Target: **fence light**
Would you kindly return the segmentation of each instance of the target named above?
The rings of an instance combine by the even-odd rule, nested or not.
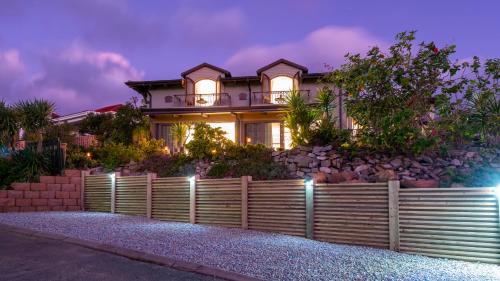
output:
[[[496,187],[495,189],[495,193],[496,197],[500,200],[500,182]]]
[[[108,176],[112,179],[114,179],[116,177],[116,173],[114,171],[113,173],[109,173]]]
[[[312,189],[313,187],[313,180],[311,179],[307,180],[305,180],[305,186],[306,190]]]
[[[189,181],[190,183],[194,183],[196,178],[195,176],[191,176],[190,178],[189,176]]]

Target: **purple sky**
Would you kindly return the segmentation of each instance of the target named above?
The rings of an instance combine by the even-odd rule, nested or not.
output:
[[[183,71],[202,62],[208,62],[228,69],[234,75],[254,75],[257,68],[282,57],[307,66],[312,71],[322,71],[325,63],[334,66],[340,65],[346,52],[363,52],[370,46],[388,46],[398,31],[416,29],[418,40],[434,41],[440,46],[447,44],[457,44],[456,59],[467,59],[475,55],[485,58],[500,57],[500,1],[425,1],[339,1],[327,0],[259,1],[200,1],[52,0],[40,1],[2,0],[0,10],[0,97],[10,103],[33,97],[50,99],[56,103],[57,112],[64,114],[126,101],[135,94],[122,83],[127,80],[177,79]]]

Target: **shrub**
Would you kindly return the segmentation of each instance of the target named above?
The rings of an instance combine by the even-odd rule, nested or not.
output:
[[[14,164],[12,160],[5,158],[1,158],[0,156],[0,189],[7,189],[10,187],[11,183],[19,180],[20,178],[18,174],[14,171]]]
[[[17,175],[17,179],[19,180],[31,182],[38,181],[40,175],[41,175],[48,170],[49,165],[47,157],[42,153],[37,152],[36,148],[28,147],[23,150],[17,151],[12,154],[12,160],[13,168],[12,172]]]
[[[208,178],[209,177],[218,178],[222,178],[228,175],[232,167],[231,166],[227,161],[222,161],[214,164],[207,173]]]
[[[225,132],[220,128],[211,128],[208,124],[204,123],[197,123],[194,128],[193,139],[185,146],[188,150],[191,157],[199,159],[216,159],[222,157],[225,149],[233,143],[225,137]]]
[[[98,165],[98,161],[91,158],[91,157],[87,156],[87,153],[91,153],[85,151],[78,147],[71,147],[67,150],[66,161],[66,168],[71,169],[86,169],[95,167]]]
[[[107,143],[101,148],[95,151],[95,157],[106,169],[111,170],[115,169],[116,167],[124,165],[128,163],[132,160],[136,161],[140,159],[140,154],[138,150],[134,147],[125,145],[120,143]]]
[[[195,171],[194,166],[190,158],[182,154],[178,155],[171,156],[165,155],[154,155],[143,160],[140,164],[140,170],[145,171],[152,172],[156,173],[159,177],[180,176],[186,176],[193,175]]]

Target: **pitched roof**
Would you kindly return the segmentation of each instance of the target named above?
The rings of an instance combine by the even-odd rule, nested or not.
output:
[[[104,107],[93,110],[96,112],[102,113],[109,112],[117,112],[119,108],[120,108],[124,105],[122,104],[114,104],[116,105],[111,105]]]
[[[285,59],[282,58],[265,66],[257,70],[257,75],[260,75],[262,72],[275,66],[282,63],[296,68],[302,70],[303,73],[307,73],[308,71],[309,70],[305,67],[301,65],[297,64]]]
[[[225,74],[226,77],[231,77],[231,73],[229,71],[218,67],[207,63],[203,63],[199,65],[185,71],[181,73],[181,75],[183,78],[188,74],[200,69],[204,67],[210,68],[214,70]]]

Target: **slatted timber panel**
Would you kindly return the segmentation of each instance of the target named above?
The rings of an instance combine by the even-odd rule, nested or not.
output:
[[[111,176],[104,174],[106,175],[89,175],[85,176],[84,183],[84,207],[85,211],[107,212],[111,212]]]
[[[498,203],[493,189],[489,188],[439,188],[434,189],[401,189],[399,199],[400,251],[405,252],[430,256],[493,263],[500,263],[500,237]]]
[[[115,209],[116,213],[120,213],[124,214],[146,216],[147,208],[146,204],[147,198],[147,176],[127,176],[125,177],[116,177],[116,196]]]
[[[273,232],[305,237],[306,233],[306,220],[305,189],[303,180],[281,180],[277,181],[251,181],[248,185],[248,229]]]
[[[173,177],[169,178],[158,178],[152,181],[152,218],[162,220],[180,222],[189,222],[190,192],[189,179],[186,177]]]
[[[196,224],[205,224],[229,227],[241,227],[241,178],[235,179],[216,179],[218,180],[205,179],[196,181]]]
[[[369,246],[381,248],[389,248],[389,227],[388,204],[388,188],[387,183],[363,183],[361,184],[316,184],[314,192],[314,239],[322,241],[337,243]]]

